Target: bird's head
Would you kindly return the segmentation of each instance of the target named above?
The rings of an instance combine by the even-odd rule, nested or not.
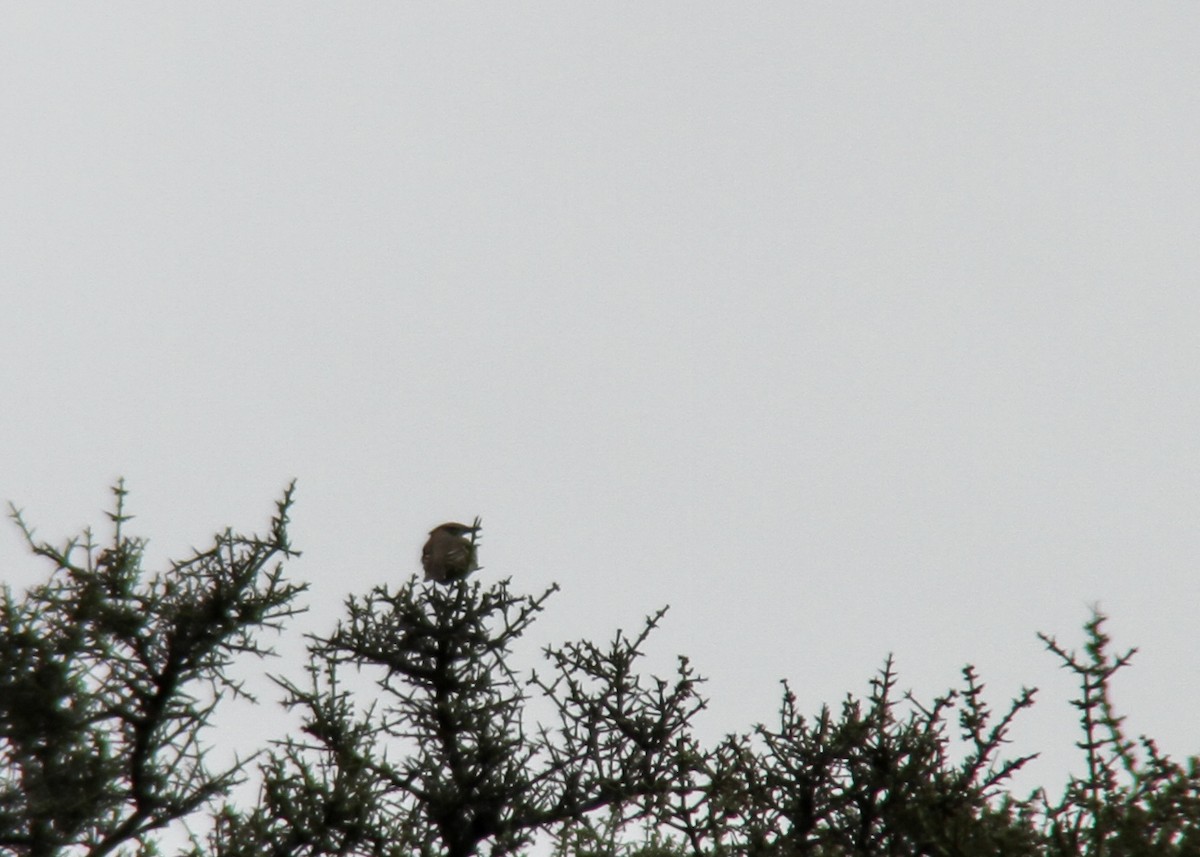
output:
[[[431,536],[439,533],[443,533],[457,537],[462,537],[477,532],[480,528],[477,526],[470,526],[455,522],[447,522],[436,527],[429,532]]]

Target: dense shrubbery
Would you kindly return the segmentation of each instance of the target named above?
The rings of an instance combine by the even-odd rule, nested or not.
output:
[[[530,676],[515,673],[509,655],[554,590],[531,596],[469,580],[439,587],[415,582],[350,598],[339,627],[310,643],[306,677],[278,678],[287,706],[301,714],[300,732],[224,769],[210,769],[204,733],[220,700],[245,693],[227,671],[237,655],[265,655],[260,632],[282,628],[303,589],[285,578],[281,562],[294,555],[287,534],[291,489],[284,493],[267,536],[220,533],[211,547],[152,575],[142,569],[144,542],[127,534],[124,489],[118,484],[111,539],[102,547],[88,534],[59,548],[38,541],[14,509],[32,551],[54,565],[49,581],[19,598],[6,588],[0,610],[0,851],[13,855],[161,854],[162,832],[184,820],[197,831],[187,851],[195,857],[249,855],[500,855],[529,853],[536,840],[568,855],[1200,855],[1200,768],[1195,757],[1184,768],[1161,754],[1151,741],[1127,739],[1108,697],[1110,682],[1132,653],[1113,656],[1099,614],[1088,623],[1082,655],[1044,637],[1047,646],[1079,679],[1085,771],[1058,796],[1012,794],[1009,777],[1030,758],[1001,755],[1013,719],[1033,701],[1027,690],[998,713],[989,708],[974,670],[964,668],[962,688],[925,702],[900,694],[890,660],[872,681],[867,696],[805,718],[786,685],[777,722],[705,747],[693,735],[690,722],[705,703],[686,658],[667,679],[641,674],[638,660],[661,611],[632,636],[619,632],[604,646],[584,641],[545,648],[546,670]],[[378,683],[367,699],[338,680],[345,668],[368,672]],[[260,783],[257,804],[239,807],[230,799],[231,787],[249,777]],[[534,723],[526,708],[534,699],[554,715]],[[967,751],[950,754],[956,733]]]

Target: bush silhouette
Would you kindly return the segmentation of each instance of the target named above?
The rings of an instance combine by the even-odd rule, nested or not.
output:
[[[643,674],[640,661],[666,609],[652,613],[633,635],[618,631],[604,645],[584,640],[543,647],[544,667],[528,674],[513,667],[515,651],[558,587],[531,596],[471,578],[437,586],[416,580],[347,598],[343,619],[328,635],[309,638],[307,665],[296,675],[275,676],[286,707],[300,714],[301,730],[220,769],[211,767],[206,742],[214,713],[224,700],[247,693],[228,673],[236,658],[267,655],[262,632],[285,631],[304,587],[285,578],[283,563],[295,555],[287,530],[294,489],[286,488],[265,536],[221,531],[209,547],[154,573],[142,568],[145,542],[128,534],[125,487],[117,483],[110,537],[102,547],[89,531],[57,548],[38,540],[17,510],[11,512],[34,554],[52,564],[47,580],[19,597],[5,586],[0,619],[0,850],[22,856],[163,853],[165,832],[186,822],[193,857],[269,855],[506,855],[536,853],[618,855],[1200,855],[1200,762],[1172,762],[1148,738],[1128,739],[1110,700],[1110,682],[1134,654],[1113,655],[1098,612],[1087,622],[1082,655],[1043,635],[1045,647],[1078,678],[1084,770],[1054,799],[1043,788],[1023,797],[1010,792],[1011,776],[1034,756],[1004,754],[1011,724],[1035,699],[1027,689],[997,713],[987,704],[975,669],[964,667],[961,687],[924,702],[901,692],[889,657],[865,694],[805,717],[785,682],[777,720],[705,746],[693,736],[692,721],[705,704],[700,680],[685,657],[667,678]],[[230,795],[247,778],[258,785],[258,799],[245,806]],[[373,691],[343,680],[346,669],[373,679]],[[966,753],[950,752],[955,734]]]

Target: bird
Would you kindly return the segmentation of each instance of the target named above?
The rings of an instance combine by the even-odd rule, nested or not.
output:
[[[481,529],[477,519],[474,527],[455,522],[444,523],[431,530],[422,551],[422,563],[425,573],[425,579],[440,583],[447,583],[464,578],[479,567],[475,542],[473,536]]]

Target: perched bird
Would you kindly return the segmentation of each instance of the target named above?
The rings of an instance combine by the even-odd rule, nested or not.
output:
[[[468,536],[477,533],[480,529],[477,518],[475,527],[453,522],[444,523],[431,530],[422,552],[422,563],[425,573],[425,579],[441,583],[445,583],[463,578],[478,568],[476,546]]]

